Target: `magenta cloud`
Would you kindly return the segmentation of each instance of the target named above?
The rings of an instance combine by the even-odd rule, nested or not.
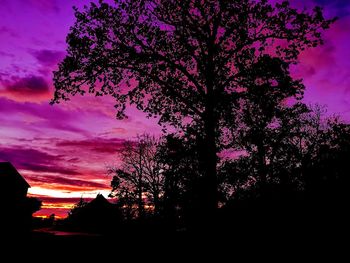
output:
[[[124,144],[125,140],[119,139],[110,139],[96,138],[98,139],[84,140],[80,140],[72,141],[74,140],[66,141],[62,141],[55,144],[59,147],[70,147],[76,149],[85,149],[89,151],[101,153],[105,153],[114,154],[118,153],[123,147],[123,142]]]
[[[74,179],[66,177],[58,176],[26,176],[33,182],[37,182],[45,184],[56,184],[60,185],[73,186],[85,188],[105,189],[108,185],[100,183],[84,180]]]
[[[13,77],[11,80],[3,81],[3,86],[7,92],[11,93],[34,96],[38,94],[45,93],[49,92],[49,86],[46,80],[42,77],[40,76],[30,75],[22,78],[18,77]]]
[[[38,62],[44,66],[53,67],[51,66],[56,66],[58,62],[59,62],[64,58],[65,52],[61,51],[53,50],[49,50],[45,49],[43,50],[39,50],[31,51],[31,53],[38,61]]]
[[[10,162],[14,164],[18,169],[22,169],[29,170],[33,172],[37,172],[56,173],[64,175],[79,175],[80,173],[75,169],[62,167],[61,162],[64,163],[64,159],[62,155],[54,155],[38,150],[27,148],[25,148],[22,146],[15,145],[11,147],[0,145],[1,149],[0,154],[0,160]]]

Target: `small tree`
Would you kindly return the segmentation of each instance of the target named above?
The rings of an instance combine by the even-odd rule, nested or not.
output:
[[[149,135],[145,134],[137,137],[137,141],[128,141],[124,143],[124,147],[120,154],[122,163],[120,168],[111,168],[110,171],[115,174],[112,181],[112,195],[116,196],[127,202],[131,200],[135,199],[138,207],[138,216],[141,217],[144,215],[144,197],[147,196],[152,200],[152,204],[154,207],[154,213],[157,214],[159,210],[160,203],[160,199],[162,192],[163,181],[162,166],[160,162],[156,159],[156,150],[158,143],[158,139]],[[128,204],[127,208],[131,208]]]
[[[120,176],[113,176],[111,183],[112,190],[109,196],[112,197],[117,197],[118,200],[117,203],[123,213],[125,219],[128,220],[134,219],[136,215],[135,210],[135,204],[137,204],[137,193],[135,193],[132,189],[130,185],[125,182],[122,186],[121,184],[120,175],[122,172],[113,169],[112,172],[117,174]]]
[[[84,209],[88,203],[89,202],[87,202],[81,197],[79,201],[75,204],[74,205],[68,213],[68,219],[70,219],[74,220],[74,217],[78,215],[79,215],[80,211]]]

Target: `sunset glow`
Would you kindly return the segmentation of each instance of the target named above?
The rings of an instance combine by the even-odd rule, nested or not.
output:
[[[110,192],[111,175],[108,175],[108,167],[118,165],[118,153],[124,141],[142,133],[160,134],[161,130],[156,119],[147,119],[143,113],[133,108],[127,109],[128,119],[116,121],[113,98],[104,97],[75,97],[71,101],[52,106],[48,104],[53,95],[52,71],[56,69],[58,63],[65,55],[65,39],[70,27],[74,22],[73,5],[81,7],[91,0],[13,0],[2,2],[0,10],[0,146],[0,161],[9,161],[15,166],[31,186],[29,194],[42,200],[43,204],[42,209],[35,215],[43,217],[54,213],[59,217],[65,217],[70,208],[81,198],[93,199],[99,193],[107,197]],[[300,58],[301,62],[293,71],[294,76],[303,78],[306,86],[305,101],[309,103],[327,104],[329,114],[339,114],[345,121],[350,121],[350,37],[350,2],[346,0],[292,0],[291,3],[298,7],[318,5],[324,6],[326,17],[338,16],[339,20],[325,34],[325,44],[302,54]]]

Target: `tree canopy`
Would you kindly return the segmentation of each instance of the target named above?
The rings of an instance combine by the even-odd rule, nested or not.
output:
[[[124,110],[127,103],[134,103],[140,109],[150,114],[161,115],[160,121],[182,125],[182,117],[201,118],[205,112],[207,99],[213,99],[217,114],[223,115],[229,113],[235,98],[235,94],[243,88],[247,88],[251,81],[247,81],[254,64],[258,63],[263,71],[266,67],[261,59],[267,54],[286,62],[295,62],[300,52],[306,48],[316,46],[322,43],[321,32],[328,27],[333,20],[325,20],[319,7],[308,13],[292,8],[287,1],[273,6],[267,1],[236,0],[232,1],[157,0],[153,1],[130,1],[126,0],[108,4],[102,1],[98,4],[92,3],[81,11],[75,9],[76,21],[67,37],[68,54],[55,73],[55,96],[53,102],[69,99],[69,95],[84,94],[88,91],[97,95],[111,95],[116,97],[118,117],[124,117]],[[282,66],[276,64],[272,71]]]
[[[170,125],[185,131],[189,127],[196,127],[197,137],[202,137],[205,149],[202,161],[205,181],[202,201],[212,208],[217,208],[217,167],[218,161],[217,154],[221,148],[220,140],[226,127],[231,127],[235,116],[235,111],[239,106],[239,99],[252,91],[253,87],[276,90],[273,105],[288,97],[294,97],[301,93],[303,88],[300,80],[294,80],[290,75],[290,65],[297,62],[298,56],[305,49],[315,47],[322,43],[322,33],[335,19],[325,19],[319,6],[310,11],[296,10],[286,1],[274,5],[265,0],[256,1],[246,0],[142,0],[138,1],[124,0],[108,4],[102,1],[97,4],[92,3],[81,10],[75,9],[76,20],[67,37],[68,48],[67,55],[54,74],[55,93],[53,103],[69,99],[71,95],[92,93],[97,96],[110,95],[116,99],[117,118],[125,118],[125,109],[130,103],[151,116],[160,116],[159,124]]]

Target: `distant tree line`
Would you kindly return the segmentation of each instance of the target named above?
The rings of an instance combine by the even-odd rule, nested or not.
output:
[[[350,170],[347,161],[350,156],[350,125],[341,122],[338,117],[326,117],[325,108],[317,105],[311,107],[299,102],[292,105],[278,104],[267,111],[256,114],[251,113],[254,109],[239,109],[236,115],[240,123],[231,131],[226,131],[236,138],[230,142],[230,151],[223,151],[217,169],[218,177],[220,210],[240,216],[238,207],[249,204],[257,210],[266,209],[265,205],[278,205],[284,209],[275,207],[273,212],[291,209],[290,204],[297,205],[303,210],[308,203],[314,210],[318,207],[327,210],[324,200],[334,209],[345,205],[349,181],[348,174]],[[125,220],[149,217],[160,219],[172,226],[188,225],[206,215],[201,206],[203,173],[200,169],[200,155],[207,150],[195,136],[171,134],[159,139],[148,135],[139,136],[136,141],[128,141],[120,154],[122,163],[119,167],[109,169],[114,175],[111,183],[112,189],[111,196],[116,197]],[[302,213],[301,209],[295,213]]]

